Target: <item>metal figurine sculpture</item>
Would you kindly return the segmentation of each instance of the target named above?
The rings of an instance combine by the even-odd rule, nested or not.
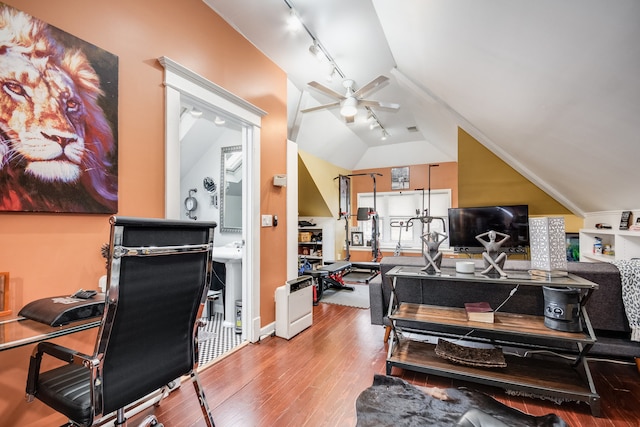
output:
[[[501,277],[506,277],[507,275],[502,269],[507,257],[506,253],[500,252],[500,248],[503,243],[511,237],[507,234],[490,230],[490,231],[477,235],[476,239],[484,246],[485,250],[482,254],[484,260],[485,268],[480,274],[489,274],[497,272]],[[496,241],[497,236],[503,237],[500,240]],[[482,239],[486,236],[488,236],[489,240]]]
[[[432,231],[421,236],[422,241],[426,244],[426,250],[423,249],[423,255],[425,259],[426,265],[422,270],[431,274],[436,273],[440,273],[440,267],[442,259],[442,253],[438,249],[441,243],[449,237],[442,233],[436,231]]]

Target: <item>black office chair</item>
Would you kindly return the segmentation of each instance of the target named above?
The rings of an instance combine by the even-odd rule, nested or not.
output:
[[[125,408],[185,375],[190,375],[207,425],[213,427],[214,423],[197,374],[197,322],[201,316],[211,278],[213,238],[216,223],[189,221],[112,217],[108,267],[108,287],[106,293],[106,303],[94,354],[86,355],[49,342],[39,343],[31,357],[26,390],[28,400],[38,399],[70,419],[69,425],[89,426],[110,414],[116,413],[115,426],[126,425]],[[68,363],[45,372],[39,373],[43,352]],[[145,424],[156,425],[155,417],[146,417]]]

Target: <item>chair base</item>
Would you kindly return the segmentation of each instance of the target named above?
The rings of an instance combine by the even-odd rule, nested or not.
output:
[[[215,426],[207,400],[199,380],[199,376],[195,370],[191,372],[191,380],[199,400],[200,406],[206,423],[208,427],[215,427]]]

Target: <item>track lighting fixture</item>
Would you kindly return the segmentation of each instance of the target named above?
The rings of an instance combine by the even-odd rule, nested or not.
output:
[[[317,59],[319,62],[323,62],[327,58],[322,50],[318,44],[318,40],[314,40],[312,45],[310,46],[309,47],[309,51],[313,57]]]
[[[333,81],[333,78],[336,73],[336,69],[334,65],[334,64],[331,63],[329,67],[329,71],[327,74],[327,78],[326,78],[329,82]]]
[[[306,32],[311,39],[312,43],[307,50],[320,62],[328,64],[326,74],[327,81],[332,81],[336,74],[342,79],[346,79],[345,75],[317,37],[311,31],[294,8],[290,0],[283,0],[286,5],[289,9],[288,25],[290,29],[298,25]],[[352,88],[353,80],[344,80],[343,85],[348,81],[351,85],[347,86],[347,94],[340,98],[340,115],[345,118],[345,123],[353,123],[358,110],[358,101]],[[373,111],[367,105],[366,109],[368,113],[369,126],[371,130],[380,128],[382,132],[382,139],[385,140],[389,135],[378,119]],[[377,85],[383,82],[380,77],[372,82]],[[393,104],[392,108],[398,108],[397,104]],[[369,90],[376,87],[372,86]],[[316,108],[306,110],[313,110],[318,108]],[[334,107],[337,103],[332,105]]]
[[[315,40],[309,48],[309,52],[317,59],[320,59],[322,54],[322,52],[318,45],[316,41]]]
[[[287,27],[289,31],[295,33],[299,31],[299,30],[303,28],[303,25],[301,21],[294,10],[290,8],[290,13],[287,19]]]

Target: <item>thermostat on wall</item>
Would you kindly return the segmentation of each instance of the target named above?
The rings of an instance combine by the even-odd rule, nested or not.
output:
[[[287,182],[287,178],[286,174],[275,174],[273,180],[273,185],[281,187],[286,186]]]

